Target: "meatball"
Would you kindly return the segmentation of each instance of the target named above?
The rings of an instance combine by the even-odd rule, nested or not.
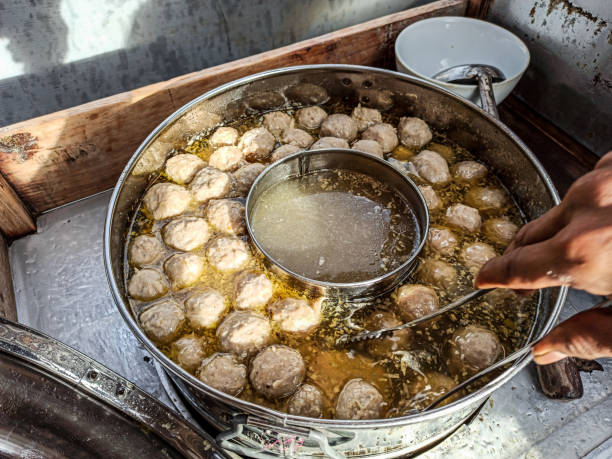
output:
[[[179,254],[174,254],[164,262],[164,269],[171,282],[174,289],[179,289],[187,287],[195,283],[201,275],[204,269],[204,260],[201,256],[191,253],[183,253]]]
[[[321,306],[322,300],[315,300],[312,305],[306,300],[295,298],[286,298],[277,301],[269,307],[269,311],[272,321],[277,323],[283,331],[295,333],[306,332],[317,326],[320,322],[321,318]]]
[[[418,319],[434,312],[439,309],[439,303],[437,295],[433,289],[422,285],[404,285],[397,290],[395,300],[398,311],[402,319],[407,322]]]
[[[272,152],[271,159],[270,157],[271,162],[275,162],[285,157],[303,150],[303,149],[295,145],[282,145],[276,149]]]
[[[348,149],[349,145],[347,141],[343,139],[335,137],[322,137],[314,143],[310,148],[310,150],[326,149],[333,148],[343,148]]]
[[[205,162],[197,156],[193,154],[178,154],[168,159],[166,163],[165,170],[166,175],[173,181],[182,184],[186,184],[190,182],[198,171],[206,166]]]
[[[142,235],[138,235],[131,243],[129,250],[129,259],[131,264],[138,267],[149,264],[152,264],[160,258],[164,252],[164,248],[158,239],[154,236]]]
[[[241,149],[235,146],[222,146],[213,152],[209,159],[209,165],[222,171],[232,171],[238,168],[243,162],[243,154]]]
[[[412,161],[420,177],[434,184],[444,184],[450,181],[451,177],[447,162],[442,156],[435,152],[428,150],[423,150]]]
[[[325,407],[325,400],[321,391],[313,385],[303,383],[291,397],[288,402],[287,411],[289,414],[308,417],[317,418],[322,417]]]
[[[243,389],[247,382],[247,367],[243,364],[233,355],[216,353],[209,358],[203,361],[199,373],[199,379],[206,384],[218,390],[233,396],[237,396]]]
[[[252,129],[244,133],[238,145],[246,159],[252,162],[266,160],[273,149],[276,142],[275,137],[265,128],[261,127],[259,128]]]
[[[282,132],[280,140],[285,144],[294,145],[303,149],[310,147],[314,141],[314,138],[307,132],[303,130],[295,128],[288,128]]]
[[[263,116],[263,125],[275,138],[280,138],[282,132],[285,130],[294,126],[294,119],[289,115],[283,112],[274,112],[268,113]]]
[[[377,141],[373,140],[369,140],[359,140],[352,145],[351,149],[360,151],[371,154],[378,157],[383,158],[383,150],[381,146]]]
[[[427,185],[419,186],[419,190],[420,190],[425,200],[427,206],[430,211],[439,209],[442,205],[442,202],[435,191],[432,186]]]
[[[402,117],[399,122],[398,131],[401,144],[412,149],[419,149],[421,148],[431,141],[432,137],[431,131],[426,123],[419,118],[413,117]]]
[[[191,251],[203,245],[210,238],[210,231],[208,223],[202,218],[194,217],[180,217],[169,222],[162,228],[161,232],[164,242],[169,246],[175,249],[183,251]]]
[[[453,335],[450,341],[449,360],[449,367],[455,374],[463,376],[474,374],[488,367],[494,363],[502,353],[503,349],[496,334],[489,330],[483,327],[475,325],[470,325],[466,327],[458,329]]]
[[[205,167],[197,173],[189,185],[189,189],[193,197],[197,202],[202,203],[214,198],[219,198],[224,196],[231,190],[231,183],[230,176],[226,173],[219,170],[213,167]]]
[[[468,191],[465,196],[465,203],[480,210],[485,211],[500,209],[506,204],[507,200],[506,193],[501,189],[493,187],[475,187]]]
[[[236,145],[239,135],[238,131],[234,128],[230,127],[219,127],[210,138],[210,142],[213,147],[229,146]]]
[[[265,316],[248,311],[234,311],[227,316],[221,323],[217,329],[217,336],[220,348],[224,351],[233,353],[239,355],[245,355],[250,354],[267,345],[271,338],[271,329],[269,321]]]
[[[204,287],[187,298],[184,303],[186,317],[192,327],[198,329],[213,328],[219,322],[226,310],[227,306],[224,297],[218,291],[208,287]]]
[[[454,388],[458,384],[450,377],[438,372],[428,372],[423,375],[417,375],[416,379],[410,384],[408,397],[400,402],[400,409],[403,414],[409,414],[410,410],[416,409],[421,410],[427,407],[437,399]],[[459,396],[451,396],[440,404],[441,407],[455,400]]]
[[[212,226],[218,230],[231,235],[241,235],[246,232],[245,213],[245,208],[243,204],[235,200],[224,199],[218,200],[211,200],[208,205],[206,211],[206,217]]]
[[[478,209],[461,204],[455,204],[446,209],[446,220],[448,224],[468,232],[474,232],[480,229],[481,223],[481,219]]]
[[[508,245],[514,238],[519,230],[518,226],[513,223],[506,217],[500,218],[493,218],[485,221],[483,225],[483,232],[491,240],[504,246]]]
[[[320,137],[333,137],[345,139],[345,140],[350,142],[357,137],[357,124],[350,116],[343,114],[332,114],[325,119],[321,124],[320,133]]]
[[[295,116],[298,125],[302,126],[304,128],[312,130],[314,129],[318,129],[323,121],[328,116],[324,109],[318,106],[313,106],[300,109],[296,112]]]
[[[460,181],[464,181],[469,182],[478,180],[484,177],[487,173],[487,168],[483,165],[475,161],[463,161],[454,165],[452,169],[453,174],[456,179]]]
[[[233,175],[234,189],[236,193],[241,196],[247,195],[253,183],[259,175],[267,167],[262,164],[256,163],[254,164],[249,164],[242,167],[235,171]]]
[[[173,301],[167,300],[163,300],[149,307],[139,314],[140,323],[147,336],[158,343],[163,344],[169,343],[176,337],[184,322],[185,318],[183,313],[179,307]]]
[[[394,332],[391,336],[372,340],[368,340],[362,343],[362,349],[375,359],[380,359],[389,358],[393,352],[407,348],[411,337],[411,330],[405,329]],[[374,311],[367,319],[364,324],[365,329],[373,331],[385,328],[389,328],[398,326],[402,324],[398,319],[393,312],[387,311]]]
[[[345,384],[338,397],[336,408],[336,418],[357,420],[364,419],[376,419],[383,416],[385,403],[383,398],[379,391],[371,384],[361,379],[352,379]]]
[[[235,277],[234,286],[235,296],[234,298],[237,309],[245,309],[256,308],[267,304],[273,294],[273,284],[263,273],[259,273],[252,271],[244,271]]]
[[[362,139],[369,140],[374,140],[380,144],[384,153],[388,153],[397,147],[398,143],[398,140],[395,128],[391,125],[386,123],[372,125],[364,131],[362,135]]]
[[[330,99],[326,89],[321,86],[310,83],[299,83],[289,88],[285,91],[285,95],[291,100],[297,102],[302,105],[312,105],[324,103]]]
[[[419,268],[419,277],[423,282],[432,284],[442,289],[449,290],[454,290],[457,285],[458,276],[454,267],[449,263],[439,260],[429,259],[422,262]]]
[[[132,298],[143,301],[149,301],[160,297],[168,291],[169,286],[166,277],[156,269],[146,268],[144,269],[138,270],[133,274],[128,283],[128,293]]]
[[[187,209],[191,202],[191,196],[185,188],[179,185],[168,183],[157,183],[150,188],[146,193],[143,199],[144,206],[155,220],[161,220],[181,214]]]
[[[351,116],[357,125],[358,131],[361,132],[376,124],[382,123],[382,118],[381,114],[378,110],[370,108],[363,107],[359,104],[358,106],[353,109]]]
[[[233,271],[238,269],[245,265],[249,258],[249,251],[245,242],[235,237],[218,237],[207,247],[206,254],[209,261],[214,267],[220,271]]]
[[[458,246],[458,238],[450,229],[431,227],[428,233],[428,243],[430,248],[441,255],[448,256],[452,256],[455,252]]]
[[[303,380],[305,373],[305,365],[300,353],[296,350],[284,345],[271,345],[258,353],[251,362],[250,366],[249,379],[254,389],[259,393],[270,399],[275,399],[288,396],[295,392]]]
[[[186,336],[175,341],[172,345],[172,350],[176,358],[177,363],[183,368],[189,371],[194,371],[201,363],[204,357],[204,353],[201,340],[197,337],[193,336]]]
[[[476,274],[488,260],[497,257],[497,254],[491,246],[485,243],[479,242],[474,242],[464,246],[460,254],[460,260],[468,269],[472,274]]]

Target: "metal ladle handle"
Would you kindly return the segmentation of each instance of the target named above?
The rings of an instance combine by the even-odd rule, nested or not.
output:
[[[497,119],[499,119],[499,115],[493,89],[493,81],[491,75],[487,72],[481,69],[474,69],[474,76],[478,83],[479,94],[480,96],[482,108],[488,113]]]

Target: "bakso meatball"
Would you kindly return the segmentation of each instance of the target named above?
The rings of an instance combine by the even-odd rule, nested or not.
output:
[[[226,237],[222,236],[215,239],[208,247],[206,251],[206,255],[210,263],[219,271],[233,271],[238,269],[245,265],[249,258],[249,250],[245,242],[235,237]]]
[[[383,150],[381,146],[377,141],[373,140],[369,140],[359,140],[352,145],[351,149],[360,151],[371,154],[378,157],[383,158]]]
[[[161,231],[162,237],[165,243],[172,248],[183,251],[191,251],[203,245],[210,238],[210,231],[208,223],[202,218],[196,217],[181,217],[171,221],[164,226]]]
[[[185,318],[183,312],[173,301],[167,300],[163,300],[149,307],[139,314],[139,320],[142,327],[147,336],[157,343],[164,344],[168,343],[176,337],[184,322]]]
[[[324,109],[318,106],[313,106],[300,109],[296,112],[295,118],[296,117],[297,124],[307,129],[313,130],[314,129],[318,129],[323,121],[328,116]]]
[[[213,147],[230,146],[234,145],[237,143],[239,135],[238,131],[234,128],[230,127],[219,127],[213,134],[210,138],[210,143]]]
[[[259,393],[270,399],[275,399],[285,397],[294,393],[301,383],[305,374],[305,365],[300,353],[296,350],[284,345],[271,345],[258,353],[251,362],[250,366],[249,379],[254,389]]]
[[[507,197],[505,192],[499,188],[489,187],[475,187],[468,191],[465,196],[465,203],[482,211],[496,210],[501,208],[507,203]]]
[[[392,335],[377,339],[364,341],[362,344],[362,349],[374,358],[380,359],[389,358],[393,352],[407,348],[411,337],[411,329],[395,331]],[[370,331],[372,331],[399,326],[403,323],[397,318],[393,312],[387,311],[375,311],[364,321],[364,328]]]
[[[357,137],[357,124],[350,116],[343,114],[332,114],[325,119],[321,124],[320,133],[320,137],[333,137],[345,139],[345,140],[350,142]]]
[[[143,301],[149,301],[160,297],[168,291],[169,287],[166,277],[156,269],[148,268],[135,271],[128,283],[128,293],[132,298]]]
[[[420,177],[429,182],[435,184],[444,184],[450,181],[451,178],[447,162],[442,156],[435,152],[428,150],[422,150],[412,161]]]
[[[385,402],[379,391],[371,384],[361,379],[352,379],[345,384],[338,397],[336,408],[336,418],[356,420],[365,419],[374,419],[381,418],[384,413]]]
[[[231,183],[230,176],[226,173],[219,170],[213,167],[205,167],[197,173],[189,185],[189,189],[193,197],[197,202],[202,203],[214,198],[219,198],[224,196],[231,190]]]
[[[331,148],[343,148],[348,149],[349,145],[347,141],[343,139],[335,137],[322,137],[314,143],[310,148],[310,150],[326,149]]]
[[[191,253],[181,253],[179,254],[174,254],[164,262],[164,269],[171,282],[174,289],[179,289],[187,287],[195,283],[199,278],[203,272],[204,268],[204,260],[201,256]]]
[[[462,249],[460,253],[460,259],[463,265],[467,267],[472,274],[476,274],[488,260],[497,257],[497,254],[491,246],[485,243],[479,242],[473,242],[475,243],[466,244]]]
[[[179,339],[172,344],[172,350],[175,354],[177,363],[183,368],[189,371],[194,371],[201,363],[205,356],[200,338],[193,336],[186,336]]]
[[[419,149],[421,148],[431,141],[432,137],[431,131],[426,123],[421,119],[414,117],[402,117],[399,122],[398,131],[401,144],[412,149]]]
[[[146,193],[143,199],[144,206],[155,220],[161,220],[178,215],[184,212],[191,202],[191,196],[187,189],[179,185],[168,183],[157,183],[150,188]]]
[[[289,414],[308,417],[317,418],[321,417],[325,409],[325,400],[321,391],[313,385],[303,383],[291,397],[288,402],[287,411]]]
[[[440,260],[428,259],[423,261],[420,265],[418,273],[421,280],[426,283],[430,283],[442,289],[452,290],[456,287],[458,278],[455,268],[450,264]]]
[[[456,227],[465,231],[472,232],[479,230],[481,223],[481,219],[478,209],[461,204],[455,204],[446,209],[446,220],[449,225]]]
[[[198,329],[213,328],[221,319],[226,311],[227,307],[224,297],[218,291],[208,287],[204,287],[187,298],[184,303],[185,309],[185,315],[191,326]]]
[[[242,165],[243,161],[243,154],[241,149],[235,146],[222,146],[215,150],[209,159],[209,165],[222,171],[233,171]]]
[[[239,355],[245,355],[250,354],[267,345],[271,338],[271,329],[269,321],[265,316],[248,311],[234,311],[227,316],[221,323],[217,329],[216,335],[219,341],[220,348],[225,352],[230,352]]]
[[[263,125],[275,138],[280,138],[282,132],[285,130],[294,126],[294,120],[291,116],[285,113],[277,111],[277,112],[266,113],[263,117]]]
[[[141,266],[153,263],[159,259],[165,251],[160,241],[156,237],[147,235],[138,235],[131,243],[129,250],[129,260],[132,265],[140,267]]]
[[[373,140],[380,144],[384,153],[387,153],[393,150],[398,144],[398,140],[395,128],[391,125],[386,123],[380,123],[369,127],[362,133],[362,139]]]
[[[312,105],[325,103],[329,98],[329,96],[326,89],[321,86],[310,83],[300,83],[285,90],[285,95],[291,100],[297,102],[302,105]]]
[[[491,240],[504,246],[508,245],[514,238],[519,230],[518,226],[513,223],[506,217],[494,218],[486,220],[483,225],[483,232]]]
[[[270,157],[271,162],[275,162],[285,157],[303,150],[303,149],[295,145],[282,145],[276,149],[272,152],[271,159]]]
[[[238,145],[238,146],[242,151],[245,158],[250,161],[253,162],[267,159],[273,149],[276,142],[275,137],[264,127],[252,129],[244,133]]]
[[[382,123],[382,118],[381,114],[378,110],[370,108],[363,107],[359,104],[358,106],[353,109],[351,116],[357,125],[358,131],[361,132],[376,124]]]
[[[246,233],[245,212],[245,208],[243,204],[235,200],[227,199],[222,199],[218,200],[210,200],[206,210],[206,217],[212,226],[218,230],[231,235],[240,235]]]
[[[165,170],[166,175],[173,181],[182,184],[188,184],[199,170],[206,166],[205,162],[197,156],[193,154],[178,154],[168,159],[166,163]]]
[[[453,174],[456,179],[461,181],[465,181],[469,182],[478,180],[484,177],[487,173],[487,168],[483,165],[475,161],[463,161],[454,165],[452,169]]]
[[[458,246],[458,238],[452,231],[446,228],[442,228],[430,227],[428,234],[428,244],[430,248],[441,255],[448,256],[452,256],[455,252]]]
[[[247,195],[253,183],[266,166],[258,163],[254,163],[243,166],[233,173],[234,190],[238,195],[243,196]]]
[[[433,188],[429,185],[422,186],[418,186],[424,198],[428,208],[430,211],[438,209],[442,206],[442,202]]]
[[[277,323],[283,331],[297,333],[306,332],[317,326],[320,322],[321,318],[321,306],[322,300],[316,300],[311,304],[306,300],[294,298],[285,298],[274,303],[269,307],[269,311],[272,321]]]
[[[247,367],[239,361],[235,355],[217,353],[202,362],[198,377],[202,382],[218,390],[233,396],[237,396],[243,389],[247,382]]]
[[[413,285],[410,284],[401,286],[396,293],[395,298],[397,309],[402,319],[406,322],[418,319],[434,312],[439,309],[439,303],[437,295],[433,289],[422,285]]]
[[[267,304],[273,294],[273,284],[263,273],[259,273],[252,271],[245,271],[236,276],[234,282],[235,302],[237,309],[245,309],[256,308]]]
[[[296,128],[288,128],[283,131],[279,140],[285,144],[294,145],[303,149],[310,147],[314,141],[314,138],[307,132],[303,130]]]
[[[503,349],[496,334],[489,330],[483,327],[475,325],[470,325],[466,327],[458,329],[453,335],[450,341],[449,364],[449,368],[457,375],[470,375],[478,372],[488,367],[497,361],[498,357],[502,354]]]
[[[409,394],[410,398],[401,403],[401,410],[406,414],[411,409],[416,409],[421,410],[427,407],[437,399],[454,388],[458,384],[450,377],[438,372],[427,372],[423,375],[417,375],[415,379],[411,382],[409,389]],[[452,396],[442,402],[438,405],[443,406],[455,400],[458,396]]]

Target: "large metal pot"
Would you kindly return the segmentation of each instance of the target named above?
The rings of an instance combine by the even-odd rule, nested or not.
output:
[[[560,201],[548,175],[527,147],[502,123],[476,106],[446,91],[420,80],[391,71],[358,66],[320,65],[275,70],[248,77],[222,86],[203,95],[181,108],[157,127],[140,146],[125,168],[114,190],[108,209],[104,239],[105,264],[111,289],[120,312],[135,335],[172,376],[216,428],[224,430],[219,436],[224,446],[244,454],[263,457],[271,455],[336,456],[353,455],[391,457],[415,451],[445,436],[468,418],[492,392],[505,383],[528,363],[522,359],[479,390],[446,406],[427,412],[398,418],[354,421],[306,418],[286,414],[232,397],[207,386],[167,358],[143,333],[129,307],[124,279],[126,267],[123,248],[131,218],[147,183],[147,174],[161,167],[172,145],[221,122],[232,121],[246,114],[278,108],[288,102],[306,104],[320,103],[329,96],[343,98],[348,101],[420,117],[477,156],[494,170],[511,193],[528,219],[535,219]],[[547,333],[555,322],[567,293],[566,287],[543,290],[533,334],[537,337]],[[304,84],[313,84],[319,87],[316,91]]]

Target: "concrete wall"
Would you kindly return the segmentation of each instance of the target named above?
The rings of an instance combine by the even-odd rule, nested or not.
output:
[[[0,126],[58,110],[211,66],[271,49],[428,2],[424,0],[0,0]]]

